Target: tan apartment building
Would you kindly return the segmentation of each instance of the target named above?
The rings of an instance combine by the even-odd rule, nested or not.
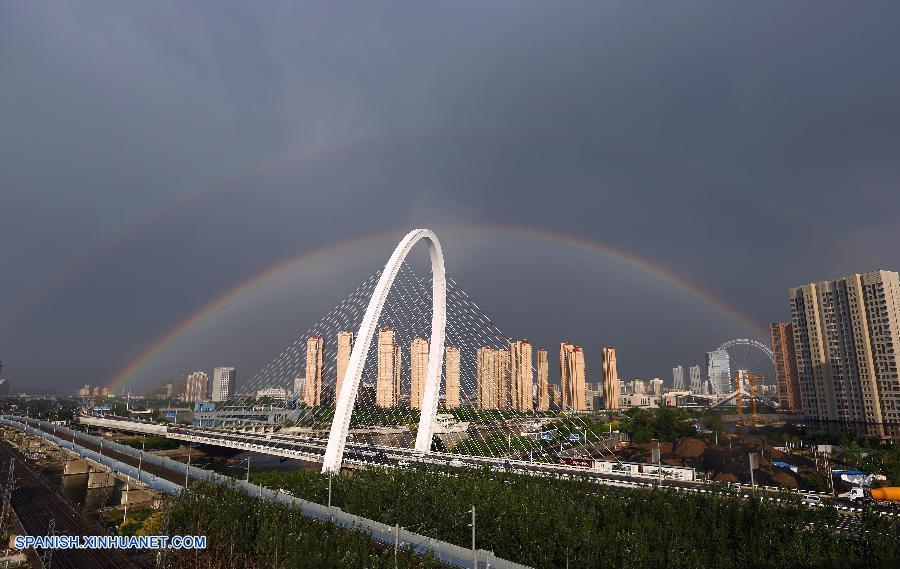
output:
[[[618,377],[616,354],[615,348],[607,346],[603,348],[602,354],[603,358],[603,384],[605,405],[606,409],[619,409],[621,405],[621,383]]]
[[[414,338],[410,345],[410,409],[421,409],[424,388],[427,376],[428,361],[429,355],[429,341],[423,338]]]
[[[800,411],[802,407],[800,396],[800,386],[797,367],[793,330],[793,326],[791,322],[770,323],[770,331],[774,361],[777,400],[781,409],[787,411]]]
[[[584,357],[582,348],[566,342],[560,344],[561,393],[563,410],[582,411],[586,410],[585,377],[585,368]]]
[[[511,408],[520,412],[533,411],[533,379],[532,356],[532,346],[528,340],[520,340],[518,341],[510,341],[510,374],[510,400]]]
[[[548,354],[547,350],[543,349],[539,349],[537,353],[537,384],[538,388],[537,399],[537,411],[548,411],[550,406],[549,380],[548,373],[549,369]]]
[[[307,339],[306,370],[306,385],[304,395],[304,403],[310,407],[322,405],[322,382],[324,347],[324,342],[322,336],[318,335],[310,335]]]
[[[390,327],[384,327],[379,331],[377,353],[378,357],[377,366],[376,389],[376,406],[386,408],[394,407],[399,405],[401,368],[402,366],[400,346],[395,344],[395,330]]]
[[[493,349],[489,347],[481,347],[476,350],[476,405],[478,409],[499,409],[498,368],[499,350]]]
[[[445,349],[445,392],[444,409],[450,409],[458,408],[460,405],[460,347],[448,346]]]
[[[800,390],[800,401],[804,412],[809,418],[826,421],[900,424],[900,351],[900,276],[897,272],[879,270],[789,289],[795,353]]]
[[[337,353],[336,372],[335,395],[335,401],[340,393],[340,391],[349,362],[352,351],[353,339],[353,333],[345,330],[337,333]]]

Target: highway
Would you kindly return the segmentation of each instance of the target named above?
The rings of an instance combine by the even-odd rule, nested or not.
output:
[[[350,466],[374,466],[388,468],[408,467],[418,463],[447,467],[489,468],[496,471],[503,470],[521,474],[567,478],[584,478],[596,483],[623,488],[650,488],[660,486],[684,491],[713,492],[723,488],[746,497],[755,493],[774,500],[782,499],[783,488],[743,485],[724,485],[699,481],[664,479],[660,482],[655,476],[638,476],[600,471],[578,466],[490,457],[471,456],[439,452],[421,453],[412,449],[365,444],[348,441],[343,462]],[[321,462],[325,452],[326,440],[300,435],[287,435],[275,433],[256,433],[185,426],[168,426],[165,436],[171,439],[198,444],[212,445],[309,461]],[[795,491],[798,496],[818,496],[823,502],[833,504],[842,515],[855,516],[863,510],[852,501],[817,492]],[[874,506],[875,510],[886,515],[898,515],[889,508]],[[92,424],[97,424],[97,418],[92,417]],[[142,423],[136,423],[135,430],[139,429]]]

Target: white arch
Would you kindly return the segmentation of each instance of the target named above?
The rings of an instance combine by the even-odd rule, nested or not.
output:
[[[446,319],[446,286],[444,262],[440,244],[435,234],[429,229],[415,229],[407,234],[397,246],[384,268],[368,305],[354,344],[336,404],[335,413],[328,439],[322,472],[335,472],[340,470],[351,417],[367,355],[383,308],[394,280],[403,262],[411,249],[419,240],[424,239],[428,242],[431,261],[433,288],[433,308],[428,367],[422,402],[421,415],[415,448],[419,452],[430,451],[433,434],[433,426],[436,415],[444,350],[444,339]]]

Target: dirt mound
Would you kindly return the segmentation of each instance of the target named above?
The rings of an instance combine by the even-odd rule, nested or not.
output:
[[[771,477],[777,486],[791,488],[793,489],[798,487],[798,483],[796,478],[791,474],[787,472],[783,471],[776,471]]]
[[[685,438],[680,440],[673,450],[674,456],[680,458],[696,458],[703,455],[707,447],[706,443],[700,440],[692,438]]]

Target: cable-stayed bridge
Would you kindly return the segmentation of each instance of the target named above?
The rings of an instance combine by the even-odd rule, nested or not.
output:
[[[285,348],[226,401],[216,403],[213,411],[195,413],[196,427],[170,426],[164,434],[172,438],[322,462],[324,471],[337,471],[345,460],[396,464],[433,461],[458,464],[534,463],[558,465],[561,459],[609,454],[609,439],[592,432],[580,414],[559,401],[550,407],[546,371],[539,375],[530,343],[510,339],[444,269],[444,259],[437,236],[428,229],[416,229],[401,241],[384,267],[364,281],[318,321],[287,344]],[[420,276],[406,262],[407,256],[419,240],[428,244],[432,273]],[[134,422],[131,429],[144,433],[160,427]],[[266,434],[247,432],[266,429]]]

